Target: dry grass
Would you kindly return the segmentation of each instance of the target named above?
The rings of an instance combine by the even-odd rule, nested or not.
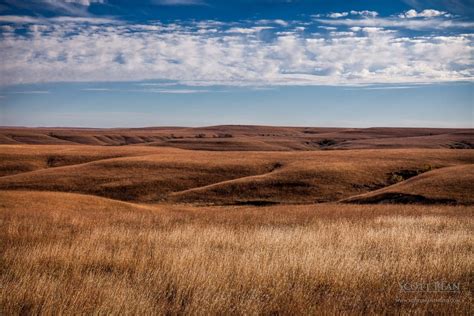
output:
[[[157,128],[157,127],[134,129],[92,129],[58,128],[0,128],[0,144],[28,144],[71,145],[76,144],[102,146],[110,146],[142,144],[153,146],[162,146],[198,150],[239,151],[285,151],[300,150],[382,148],[474,148],[474,133],[472,129],[409,128],[320,128],[228,125],[194,128],[170,127]],[[222,135],[233,136],[223,138]]]
[[[364,313],[433,312],[449,314],[467,314],[471,313],[473,259],[472,208],[465,207],[403,206],[369,206],[325,204],[312,206],[238,207],[143,206],[76,194],[36,192],[6,192],[0,192],[0,249],[2,254],[0,268],[0,314],[74,313],[155,314],[306,314],[344,312],[360,314]],[[399,282],[441,281],[461,283],[461,292],[452,294],[436,293],[400,293]],[[456,299],[456,303],[397,303],[397,298],[415,297]]]
[[[474,192],[472,188],[474,181],[474,164],[469,164],[443,168],[425,173],[407,180],[387,187],[382,189],[373,191],[362,195],[352,197],[346,200],[352,202],[365,203],[379,199],[388,194],[396,194],[404,196],[416,196],[424,198],[425,202],[430,200],[434,202],[444,200],[446,204],[450,201],[456,203],[470,205],[474,205]]]
[[[472,301],[473,241],[473,193],[472,188],[474,154],[471,150],[424,149],[360,150],[304,152],[226,152],[194,151],[148,146],[4,145],[0,149],[0,199],[0,314],[247,314],[398,313],[410,312],[456,314],[470,314]],[[388,193],[416,194],[423,201],[440,198],[467,206],[313,204],[258,207],[230,205],[260,202],[309,203]],[[133,130],[134,135],[111,134],[90,130],[57,137],[60,130],[42,136],[67,142],[154,142],[170,130],[149,131]],[[221,129],[174,129],[182,135],[166,141],[216,149],[217,144],[233,142],[234,148],[250,148],[242,140],[250,130],[244,127],[234,127],[235,137],[227,139],[186,139],[187,133],[218,133]],[[424,283],[437,281],[459,283],[462,291],[451,293],[407,293],[400,290],[400,282]],[[381,131],[333,131],[311,130],[308,137],[321,133],[373,142],[369,134],[380,135]],[[271,146],[279,146],[295,133],[308,134],[306,129],[279,128]],[[385,137],[404,138],[408,130],[387,129]],[[394,174],[416,174],[413,178],[394,184],[390,181]],[[415,298],[432,300],[424,303],[401,301]],[[409,130],[423,138],[427,130]],[[418,170],[435,169],[417,176]],[[257,145],[259,136],[253,135],[252,142]],[[264,133],[265,128],[258,128],[252,132]],[[26,134],[16,140],[30,140]],[[138,134],[151,132],[150,138]]]
[[[125,146],[119,147],[109,147],[65,145],[60,146],[54,145],[0,145],[0,176],[6,176],[48,168],[59,167],[77,164],[81,164],[98,160],[122,157],[127,157],[157,153],[153,148],[141,147],[129,147]],[[162,152],[167,152],[163,148]]]
[[[439,168],[474,163],[474,150],[433,150],[421,149],[324,151],[312,152],[224,152],[192,151],[157,147],[135,146],[108,147],[102,146],[0,146],[6,159],[0,162],[0,167],[10,170],[12,164],[18,165],[18,169],[28,169],[29,164],[25,157],[36,160],[45,167],[48,156],[55,161],[65,161],[62,165],[0,177],[0,190],[33,190],[71,192],[96,195],[126,201],[155,203],[163,201],[210,204],[228,204],[264,201],[283,203],[307,203],[335,201],[371,191],[388,185],[391,173],[401,170],[421,169],[428,165],[433,168]],[[111,158],[112,154],[121,158]]]

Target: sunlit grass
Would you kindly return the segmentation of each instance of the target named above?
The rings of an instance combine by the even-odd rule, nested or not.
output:
[[[213,207],[202,209],[174,206],[142,206],[85,196],[53,193],[2,192],[0,214],[1,266],[0,313],[5,314],[30,313],[105,313],[154,314],[159,313],[220,314],[309,314],[341,311],[358,313],[403,311],[468,313],[471,299],[470,284],[473,268],[472,210],[466,207],[388,206],[359,206],[330,204],[314,206],[239,207]],[[451,297],[458,303],[399,303],[396,298],[410,298],[414,295],[400,292],[399,282],[441,281],[461,283],[461,292],[452,294],[437,293],[420,295],[428,298]]]

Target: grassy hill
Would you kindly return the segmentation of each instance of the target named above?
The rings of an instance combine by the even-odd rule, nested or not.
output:
[[[409,203],[432,204],[466,204],[470,205],[474,204],[474,194],[472,189],[474,181],[474,164],[461,165],[444,168],[427,172],[409,179],[382,189],[374,191],[347,199],[345,202],[358,203]]]
[[[0,128],[0,144],[46,144],[66,145],[76,144],[102,146],[144,145],[171,147],[195,150],[238,151],[271,151],[345,149],[396,148],[474,148],[474,131],[470,129],[405,128],[320,128],[225,125],[217,126],[193,128],[171,127],[124,129],[37,128]]]
[[[13,164],[17,173],[0,177],[0,190],[31,190],[73,192],[101,196],[126,201],[154,203],[159,202],[213,204],[231,204],[314,203],[336,201],[372,191],[391,185],[412,175],[434,169],[474,163],[474,153],[469,150],[433,150],[415,149],[331,151],[303,152],[235,152],[191,151],[158,147],[135,146],[107,147],[85,146],[61,146],[61,150],[53,151],[47,146],[2,146],[2,156],[11,158],[3,161],[0,167],[11,172]],[[465,195],[472,195],[468,188],[458,187],[466,191]]]

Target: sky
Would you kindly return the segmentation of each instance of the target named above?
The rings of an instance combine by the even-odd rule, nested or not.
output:
[[[136,127],[151,126],[202,126],[228,124],[359,127],[388,126],[415,127],[474,127],[474,64],[474,0],[225,0],[0,0],[0,126]]]

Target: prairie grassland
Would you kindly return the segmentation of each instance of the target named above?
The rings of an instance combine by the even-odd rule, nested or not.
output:
[[[472,208],[461,206],[344,205],[335,204],[259,207],[242,207],[230,206],[197,208],[177,205],[146,206],[75,194],[63,193],[16,191],[0,191],[0,314],[102,313],[125,314],[273,314],[362,313],[433,312],[451,314],[470,314],[472,301],[472,273],[474,266]],[[417,283],[438,281],[461,283],[460,293],[406,293],[401,290],[399,282]],[[412,303],[400,300],[415,298],[433,300],[425,303]]]
[[[118,129],[33,128],[0,128],[0,144],[26,144],[59,145],[64,146],[77,144],[100,146],[137,145],[168,147],[197,150],[238,151],[280,151],[334,149],[405,148],[473,148],[474,140],[474,133],[472,129],[407,128],[317,128],[299,127],[265,126],[225,125],[193,128],[186,128],[178,127]]]
[[[310,204],[316,202],[333,202],[372,191],[391,184],[391,174],[404,170],[413,171],[424,169],[428,166],[434,169],[470,164],[469,170],[474,170],[474,150],[426,149],[354,150],[303,152],[227,152],[191,151],[168,148],[151,148],[143,146],[120,146],[111,148],[106,146],[35,146],[13,145],[0,147],[0,170],[8,170],[7,176],[0,177],[0,190],[26,190],[72,192],[100,196],[124,201],[144,203],[161,203],[165,201],[170,203],[229,204],[249,204],[253,202],[292,203]],[[431,187],[441,187],[436,194],[451,186],[452,180],[445,186],[443,181],[433,186],[428,185],[422,194],[429,193]],[[467,187],[473,177],[458,177],[457,172],[454,176],[455,183],[462,181]],[[469,196],[461,195],[460,203],[472,202]],[[13,169],[18,170],[17,174],[8,173]],[[429,180],[447,179],[443,176]]]

